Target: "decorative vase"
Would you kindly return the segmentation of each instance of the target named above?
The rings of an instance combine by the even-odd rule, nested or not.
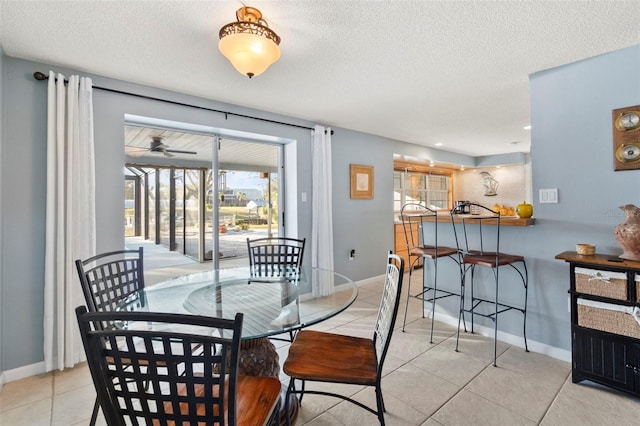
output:
[[[623,253],[618,257],[625,259],[637,261],[640,261],[640,209],[634,205],[630,204],[618,207],[626,214],[625,220],[614,228],[614,234],[618,244],[623,248]]]

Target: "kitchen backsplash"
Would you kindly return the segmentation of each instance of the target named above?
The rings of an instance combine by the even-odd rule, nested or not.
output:
[[[454,174],[454,200],[462,200],[476,202],[490,208],[497,204],[513,207],[525,201],[532,204],[531,174],[530,163],[520,165],[481,168],[459,171]]]

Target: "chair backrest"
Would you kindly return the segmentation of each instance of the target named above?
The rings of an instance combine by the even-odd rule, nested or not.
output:
[[[234,320],[191,315],[139,312],[88,312],[84,305],[75,309],[89,368],[108,425],[199,424],[236,425],[236,391],[240,341],[243,315],[237,312]],[[127,325],[119,328],[104,329],[99,325],[106,322]]]
[[[83,292],[88,309],[93,312],[113,311],[119,302],[133,293],[144,288],[143,246],[136,250],[121,250],[100,254],[85,260],[76,260],[75,262]]]
[[[457,246],[462,253],[489,254],[498,254],[500,247],[500,213],[482,205],[475,203],[464,203],[459,206],[459,209],[464,209],[468,211],[477,211],[479,214],[469,215],[458,215],[455,210],[451,211],[452,222],[457,217],[462,223],[462,233],[454,225],[454,234]],[[490,224],[487,224],[487,220],[490,220]],[[468,209],[464,208],[468,205]]]
[[[394,329],[399,306],[400,294],[402,289],[402,285],[404,272],[404,261],[400,256],[389,253],[387,259],[387,263],[382,297],[377,318],[375,323],[373,340],[376,348],[376,354],[378,358],[378,375],[381,376],[383,364],[385,359]]]
[[[437,212],[419,203],[407,203],[402,206],[400,217],[402,221],[403,229],[408,250],[411,254],[411,249],[416,247],[431,246],[438,247],[437,216]]]
[[[251,275],[258,277],[298,277],[302,263],[306,239],[298,239],[283,237],[272,237],[274,238],[247,239],[247,243]]]

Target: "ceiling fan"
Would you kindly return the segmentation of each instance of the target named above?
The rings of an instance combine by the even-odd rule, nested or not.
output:
[[[196,155],[198,152],[181,150],[172,149],[171,150],[169,146],[162,143],[162,137],[158,136],[153,136],[150,144],[149,148],[137,147],[131,146],[127,146],[130,148],[139,149],[150,152],[155,153],[161,153],[167,157],[174,157],[173,153],[174,154],[187,154]]]

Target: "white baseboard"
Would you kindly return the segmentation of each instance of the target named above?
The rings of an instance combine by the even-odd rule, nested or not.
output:
[[[2,373],[3,379],[3,383],[7,383],[19,380],[25,378],[45,373],[45,368],[44,361],[34,364],[28,365],[14,369],[5,371]]]
[[[539,353],[566,362],[571,363],[571,351],[551,346],[528,338],[527,341],[529,351]],[[515,335],[498,330],[498,340],[524,349],[524,341],[522,336]],[[435,320],[452,326],[457,328],[458,324],[458,318],[436,312],[435,316]],[[493,338],[494,332],[494,328],[475,324],[474,327],[474,332],[484,336]],[[431,314],[431,310],[425,310],[425,317],[430,318]]]

